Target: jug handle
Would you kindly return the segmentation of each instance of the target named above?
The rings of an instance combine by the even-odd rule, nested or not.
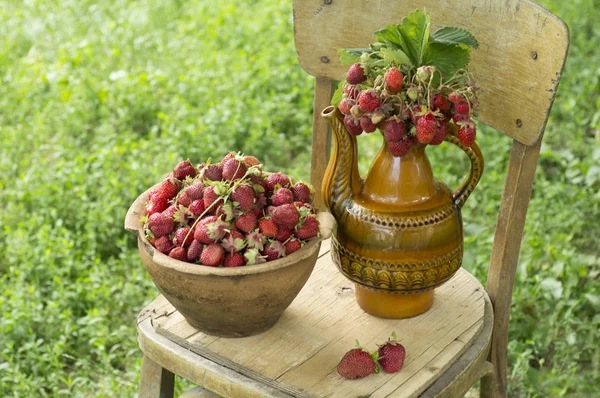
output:
[[[469,147],[462,144],[456,135],[452,134],[448,134],[444,140],[457,146],[465,152],[470,159],[471,165],[469,173],[458,188],[452,194],[452,198],[457,207],[461,208],[469,197],[477,185],[483,172],[484,166],[484,161],[482,153],[476,143]]]

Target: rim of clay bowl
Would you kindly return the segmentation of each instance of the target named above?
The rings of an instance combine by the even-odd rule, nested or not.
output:
[[[227,267],[213,267],[176,260],[156,250],[149,242],[144,235],[142,225],[139,219],[145,215],[145,206],[149,192],[161,183],[158,183],[147,190],[137,197],[128,210],[125,219],[125,229],[132,232],[136,233],[144,248],[152,258],[155,263],[161,266],[175,270],[183,273],[195,275],[218,276],[230,277],[262,273],[279,269],[296,264],[296,263],[309,257],[317,250],[321,241],[328,239],[331,235],[335,221],[332,215],[327,212],[318,212],[317,216],[319,220],[319,236],[310,240],[300,249],[289,256],[259,264],[239,267],[225,268]]]

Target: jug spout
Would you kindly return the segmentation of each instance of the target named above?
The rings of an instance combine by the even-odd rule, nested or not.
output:
[[[341,214],[348,200],[353,200],[355,196],[360,192],[362,185],[362,181],[359,174],[357,160],[357,148],[356,137],[349,132],[344,125],[344,117],[337,107],[333,106],[329,106],[323,110],[321,115],[329,121],[334,135],[333,145],[333,149],[325,174],[322,184],[322,190],[324,203],[337,220]]]

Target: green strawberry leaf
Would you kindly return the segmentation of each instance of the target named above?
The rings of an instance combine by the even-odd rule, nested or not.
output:
[[[341,64],[353,64],[357,62],[360,58],[363,53],[370,53],[374,51],[369,48],[348,48],[346,49],[339,49],[338,53],[340,57]]]
[[[409,57],[400,49],[394,49],[387,47],[381,48],[381,52],[385,61],[389,63],[390,62],[394,62],[397,64],[404,64],[412,67],[412,63]]]
[[[433,65],[443,74],[443,81],[446,81],[451,78],[459,70],[465,67],[469,62],[470,54],[470,50],[468,47],[459,45],[455,46],[451,46],[446,44],[436,43],[432,43],[428,46],[423,58],[423,64],[428,65]]]
[[[344,80],[339,82],[338,87],[334,93],[331,100],[331,105],[333,105],[337,106],[341,102],[343,93],[343,88],[346,83],[346,81]]]
[[[379,30],[374,33],[374,36],[377,38],[378,42],[389,45],[393,47],[403,49],[404,42],[398,31],[398,25],[388,25],[387,27]],[[384,46],[378,46],[380,51]]]
[[[402,48],[412,61],[415,66],[424,65],[423,61],[423,57],[428,44],[430,29],[430,18],[428,14],[421,10],[415,10],[402,20],[398,30],[403,42]]]
[[[435,32],[430,35],[430,41],[437,43],[443,44],[447,44],[456,45],[461,44],[466,45],[473,48],[478,48],[479,44],[478,42],[472,34],[466,30],[456,27],[444,27]]]

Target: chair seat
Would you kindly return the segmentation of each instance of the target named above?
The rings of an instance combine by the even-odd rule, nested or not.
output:
[[[161,296],[143,310],[138,319],[139,341],[143,353],[168,370],[222,396],[239,397],[263,396],[282,397],[411,397],[436,395],[444,390],[446,384],[461,377],[470,378],[469,371],[480,377],[489,345],[493,320],[489,298],[478,280],[462,269],[449,281],[435,291],[435,300],[431,309],[421,316],[400,320],[380,319],[364,313],[356,304],[353,285],[336,269],[329,254],[329,242],[324,242],[316,267],[304,288],[273,328],[259,335],[242,338],[223,338],[207,335],[190,326],[179,312]],[[336,373],[337,364],[346,351],[353,348],[357,338],[365,349],[374,350],[377,344],[386,341],[394,330],[407,352],[404,368],[400,372],[392,374],[381,373],[355,381],[345,380]]]

